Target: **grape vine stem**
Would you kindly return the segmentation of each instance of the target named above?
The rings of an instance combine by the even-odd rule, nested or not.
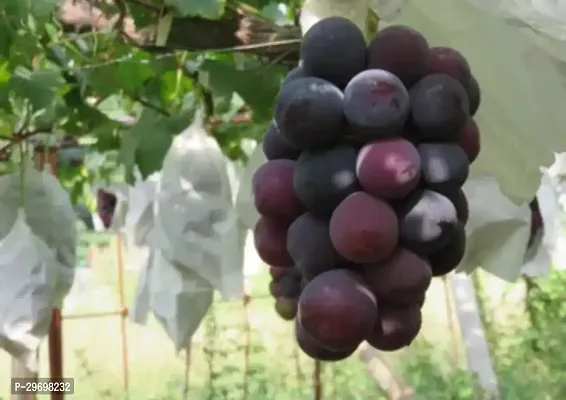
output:
[[[41,133],[45,133],[45,130],[24,130],[15,132],[13,136],[8,139],[8,143],[1,147],[0,148],[0,158],[3,158],[11,147],[17,144],[21,143],[35,135]]]

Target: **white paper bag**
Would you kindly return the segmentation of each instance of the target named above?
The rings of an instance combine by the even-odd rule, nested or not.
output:
[[[175,138],[166,156],[162,170],[156,177],[154,186],[140,185],[133,189],[126,221],[126,231],[135,236],[137,245],[146,244],[151,250],[140,274],[132,318],[137,323],[144,324],[150,311],[156,316],[172,341],[177,351],[185,347],[204,317],[212,302],[214,290],[218,290],[225,299],[241,297],[243,293],[243,262],[246,227],[240,222],[235,211],[233,187],[238,183],[226,157],[222,153],[217,142],[205,132],[201,116],[196,118],[194,123]]]
[[[24,363],[31,369],[35,369],[35,353],[42,339],[47,335],[53,307],[61,307],[64,298],[73,284],[76,253],[76,216],[68,194],[50,173],[37,171],[27,159],[24,166],[23,181],[21,171],[0,177],[0,346]]]
[[[203,129],[202,117],[175,138],[165,159],[157,190],[157,196],[154,205],[154,226],[148,237],[148,243],[154,248],[160,249],[166,259],[177,262],[195,271],[217,288],[224,297],[231,298],[242,294],[243,270],[243,229],[240,225],[232,200],[232,190],[227,171],[227,160],[216,141]]]

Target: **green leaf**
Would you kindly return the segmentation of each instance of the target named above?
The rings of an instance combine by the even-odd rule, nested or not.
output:
[[[12,27],[8,25],[8,21],[5,13],[0,11],[0,56],[8,57],[10,52],[11,45],[13,40],[13,31]]]
[[[16,97],[27,100],[35,110],[40,110],[49,107],[54,103],[66,84],[59,71],[53,70],[43,69],[32,71],[18,65],[15,70],[9,85],[9,90],[13,92]]]
[[[104,114],[109,118],[116,121],[120,121],[128,113],[124,107],[124,103],[121,95],[115,94],[108,97],[103,100],[98,104],[97,109]]]
[[[189,125],[193,115],[186,115],[171,117],[165,116],[151,109],[144,109],[136,125],[126,132],[122,139],[123,143],[121,150],[121,158],[127,168],[131,166],[132,156],[140,172],[144,178],[148,176],[152,173],[161,169],[164,158],[172,142],[173,138]]]
[[[263,121],[260,123],[224,124],[214,129],[213,134],[221,147],[231,159],[242,159],[244,155],[242,148],[242,140],[247,139],[258,141],[262,139],[269,121]]]
[[[190,16],[198,16],[209,19],[218,19],[223,15],[226,2],[225,0],[166,0],[165,3],[174,7],[183,17]]]
[[[11,77],[11,74],[9,70],[9,63],[6,61],[0,61],[0,88],[10,81]]]
[[[263,17],[274,21],[278,24],[291,24],[294,22],[288,18],[281,8],[279,2],[271,2],[261,8],[260,13]]]
[[[61,2],[60,0],[35,0],[31,1],[9,0],[2,0],[2,7],[5,12],[5,15],[9,18],[11,23],[16,24],[28,25],[31,19],[35,19],[34,23],[40,22],[42,23],[48,20]]]
[[[22,18],[26,15],[26,2],[22,2],[17,0],[4,0],[2,10],[5,12],[1,14],[3,20],[13,25],[16,23],[20,23]]]
[[[90,84],[95,92],[101,97],[107,97],[116,93],[119,89],[118,83],[115,78],[116,76],[117,64],[112,64],[108,65],[104,65],[98,68],[91,70],[87,70],[85,73]]]
[[[148,9],[133,2],[129,3],[130,12],[134,20],[136,28],[140,29],[155,24],[155,13]]]
[[[244,100],[236,93],[233,93],[232,97],[229,99],[224,98],[223,100],[229,100],[227,101],[219,102],[215,104],[215,114],[219,115],[222,122],[230,124],[233,118],[242,108],[245,104]]]
[[[146,80],[154,75],[153,71],[149,63],[150,58],[148,53],[138,52],[133,55],[132,59],[118,63],[115,73],[116,74],[115,81],[119,83],[121,88],[122,88],[129,92],[136,92]]]
[[[106,124],[112,122],[112,125],[116,125],[116,122],[110,121],[106,115],[97,109],[84,104],[83,104],[73,109],[68,110],[68,115],[63,124],[66,131],[73,134],[94,134],[94,130],[100,129],[104,130],[108,128]]]
[[[29,13],[38,20],[41,21],[47,20],[56,9],[62,1],[56,0],[34,0],[26,2],[29,8]]]
[[[105,121],[101,121],[95,125],[91,132],[96,139],[96,143],[94,145],[95,148],[100,151],[106,151],[115,150],[120,147],[120,142],[119,133],[120,123],[106,119]]]
[[[18,117],[5,111],[0,108],[0,137],[6,137],[11,136],[15,129],[16,125],[18,121]]]
[[[285,73],[284,68],[273,66],[266,66],[243,70],[237,70],[233,63],[215,60],[206,60],[202,66],[199,75],[204,85],[212,89],[214,93],[231,99],[234,92],[238,93],[250,107],[254,108],[254,115],[265,117],[272,114],[273,102],[278,93],[281,80]]]
[[[161,91],[160,95],[162,101],[166,104],[174,106],[181,105],[183,101],[183,97],[188,93],[193,91],[194,87],[193,83],[189,78],[179,71],[168,71],[161,75],[160,83],[161,83],[160,87]]]

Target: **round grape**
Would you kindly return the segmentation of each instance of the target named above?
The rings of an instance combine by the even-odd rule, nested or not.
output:
[[[436,74],[446,74],[457,80],[464,88],[469,84],[471,77],[471,72],[469,64],[466,58],[456,49],[449,47],[438,46],[440,47],[432,47],[430,50],[430,54],[427,67],[427,75]]]
[[[424,143],[417,146],[418,151],[421,163],[422,178],[427,188],[444,194],[457,191],[465,182],[469,174],[469,161],[467,156],[463,149],[456,144],[446,143]]]
[[[418,134],[418,139],[422,141],[443,142],[457,142],[459,133],[469,118],[469,100],[465,90],[459,82],[445,74],[427,75],[410,89],[411,112],[411,122]]]
[[[407,249],[412,251],[420,255],[425,255],[433,253],[439,250],[446,245],[457,230],[458,220],[455,207],[449,199],[441,194],[430,190],[425,190],[420,192],[415,193],[398,205],[399,221],[399,234],[401,245]]]
[[[350,124],[351,132],[356,136],[367,141],[386,137],[390,137],[399,133],[403,127],[409,115],[410,105],[409,94],[401,81],[393,74],[384,70],[372,69],[361,72],[348,83],[344,92],[344,110],[346,118]]]
[[[456,269],[464,257],[466,248],[466,232],[463,224],[459,223],[456,230],[453,234],[448,243],[444,247],[428,256],[428,259],[432,270],[433,276],[443,276]]]
[[[351,21],[342,17],[329,17],[321,20],[312,26],[303,37],[300,48],[300,55],[303,62],[303,69],[309,74],[329,81],[341,88],[345,87],[352,77],[366,68],[366,44],[364,36],[360,29]]]
[[[332,145],[338,141],[345,132],[346,124],[343,108],[343,94],[336,86],[324,80],[317,78],[308,77],[295,79],[282,88],[275,104],[275,123],[281,134],[297,147],[304,150],[322,148]]]
[[[368,336],[366,340],[373,347],[382,351],[395,351],[410,345],[417,336],[421,328],[422,322],[422,317],[420,307],[416,305],[402,307],[398,306],[384,304],[380,309],[377,322],[371,335]]]
[[[356,169],[358,179],[363,190],[372,195],[384,199],[398,199],[406,196],[417,187],[421,176],[421,164],[419,154],[413,145],[407,140],[400,138],[395,138],[370,143],[363,147],[358,155]]]
[[[409,87],[426,75],[429,52],[429,46],[427,41],[422,34],[410,27],[401,25],[390,26],[378,31],[375,37],[371,42],[368,49],[368,67],[374,69],[383,69],[392,73],[401,79],[404,84]]]
[[[295,193],[300,200],[314,215],[328,218],[342,200],[359,189],[359,184],[356,177],[356,167],[357,151],[351,146],[337,146],[329,149],[312,152],[304,151],[297,161],[293,181]]]
[[[334,362],[343,360],[349,357],[354,353],[358,346],[357,345],[347,350],[336,351],[326,347],[309,335],[296,319],[295,322],[295,333],[298,346],[308,356],[316,360],[328,362]]]
[[[365,281],[378,299],[383,299],[389,302],[397,304],[417,304],[428,288],[431,282],[432,276],[432,272],[430,267],[427,262],[412,252],[402,248],[398,248],[388,259],[380,263],[374,264],[368,264],[363,267]]]
[[[386,203],[363,192],[356,192],[345,199],[336,209],[330,221],[330,237],[335,248],[345,258],[356,263],[364,263],[377,262],[385,259],[392,253],[398,243],[398,220],[393,209]]]
[[[263,261],[269,265],[275,265],[283,267],[289,267],[295,265],[287,250],[286,241],[286,235],[289,224],[284,224],[279,221],[271,219],[262,216],[257,222],[254,229],[254,242],[257,253]]]
[[[295,161],[289,160],[273,160],[267,162],[257,169],[252,179],[253,192],[255,207],[260,214],[267,217],[284,221],[292,221],[304,212],[304,207],[295,194],[293,186],[293,179],[295,168]]]
[[[307,212],[295,220],[288,229],[287,236],[287,246],[289,253],[293,259],[297,268],[305,279],[311,280],[322,273],[329,270],[348,267],[351,264],[339,254],[334,248],[331,241],[329,231],[329,222],[316,217],[312,214]]]
[[[273,123],[270,123],[263,139],[262,146],[264,154],[268,160],[285,159],[295,160],[300,156],[301,150],[299,149],[286,139],[277,129]]]
[[[463,149],[467,156],[470,163],[474,162],[478,156],[480,152],[480,136],[479,129],[476,123],[473,118],[469,118],[467,122],[464,126],[459,134],[458,141],[458,145]]]
[[[349,351],[360,344],[362,340],[370,334],[376,321],[377,313],[377,305],[375,297],[365,285],[358,274],[349,270],[340,269],[326,272],[318,276],[307,284],[299,298],[298,317],[301,327],[315,340],[323,346],[334,351]]]

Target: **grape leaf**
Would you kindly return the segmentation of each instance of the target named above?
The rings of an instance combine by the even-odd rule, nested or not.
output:
[[[129,4],[130,13],[135,22],[135,26],[139,29],[155,24],[155,15],[152,11],[142,6],[133,2]]]
[[[234,92],[238,93],[250,107],[254,108],[254,114],[262,117],[267,116],[272,114],[273,101],[279,90],[279,86],[282,78],[285,72],[283,68],[275,66],[266,66],[243,70],[237,70],[233,63],[216,60],[206,60],[201,67],[201,74],[206,76],[204,84],[211,88],[214,93],[231,99]]]
[[[121,143],[119,134],[120,132],[120,125],[115,121],[106,120],[106,123],[99,123],[91,133],[96,137],[96,142],[93,147],[97,150],[102,151],[110,151],[115,149],[119,147]]]
[[[7,61],[0,61],[0,87],[4,86],[6,84],[10,81],[11,77],[11,74],[9,70],[9,65]]]
[[[160,80],[160,98],[162,104],[167,104],[171,106],[179,106],[183,101],[184,95],[193,91],[194,87],[193,83],[185,74],[179,73],[176,71],[171,70],[162,74]]]
[[[264,17],[271,20],[276,22],[278,24],[292,23],[292,21],[289,21],[286,14],[279,4],[275,2],[271,2],[264,6],[260,10],[260,14]]]
[[[115,72],[116,76],[115,78],[120,84],[122,88],[128,91],[133,92],[137,91],[140,86],[149,78],[153,76],[153,71],[149,63],[150,58],[147,53],[137,52],[133,55],[132,59],[118,63]]]
[[[7,21],[3,18],[4,16],[2,12],[0,12],[0,56],[8,57],[13,38],[12,35],[12,29],[7,25]]]
[[[36,110],[47,108],[54,103],[57,98],[62,92],[66,86],[66,82],[58,71],[43,69],[32,71],[21,66],[17,66],[9,83],[10,89],[16,93],[18,97],[28,100],[31,105]]]
[[[202,83],[212,92],[214,107],[214,128],[212,134],[218,138],[224,152],[233,159],[246,159],[241,142],[260,137],[264,130],[256,128],[271,118],[271,105],[284,71],[261,63],[253,55],[242,55],[238,58],[227,52],[196,52],[188,55],[196,64],[188,75],[177,67],[188,56],[181,53],[173,55],[146,52],[126,41],[116,40],[115,32],[101,31],[94,35],[66,31],[50,19],[63,0],[0,0],[0,134],[9,136],[20,123],[28,124],[30,129],[48,128],[81,138],[93,138],[88,151],[96,150],[104,154],[120,149],[117,163],[123,164],[130,179],[134,166],[145,176],[159,169],[174,137],[191,122],[193,111],[203,100],[203,91],[191,75],[203,77]],[[227,0],[155,0],[156,4],[169,3],[175,10],[175,15],[213,19],[222,18]],[[292,0],[242,0],[247,4],[272,18],[281,18],[280,4],[287,4]],[[129,7],[138,28],[155,24],[157,16],[132,2]],[[240,114],[244,105],[252,108],[253,122],[237,126],[233,125],[233,117]],[[117,12],[113,2],[101,6]],[[135,120],[125,123],[123,116],[129,116]],[[79,172],[74,169],[67,172],[73,176]],[[209,60],[201,68],[202,60]],[[120,168],[120,180],[124,170]]]
[[[170,146],[174,136],[178,134],[191,123],[192,116],[190,114],[172,117],[165,116],[152,109],[146,108],[141,115],[135,126],[130,129],[127,133],[126,139],[128,148],[122,148],[122,157],[131,162],[133,151],[133,158],[140,172],[144,178],[148,176],[152,173],[161,169],[164,157]]]
[[[188,16],[198,16],[209,19],[219,19],[223,14],[226,1],[224,0],[166,0],[166,4],[173,6],[183,17]]]
[[[41,21],[47,20],[55,10],[59,6],[61,2],[60,0],[35,0],[27,2],[29,9],[29,13],[33,15],[37,19]]]
[[[5,137],[11,136],[13,132],[18,121],[18,119],[16,116],[1,109],[0,110],[0,136]]]
[[[23,24],[28,24],[30,16],[40,22],[44,22],[51,17],[51,15],[61,3],[61,0],[35,0],[31,1],[11,0],[3,0],[3,9],[5,12],[7,17],[9,17],[12,23],[17,21]]]
[[[98,104],[97,109],[104,114],[109,118],[115,121],[120,121],[123,117],[123,116],[129,114],[124,107],[124,103],[121,95],[115,94],[108,97],[103,100]]]
[[[232,124],[224,124],[214,129],[214,136],[226,155],[232,160],[238,160],[247,161],[247,155],[242,146],[244,140],[248,139],[249,140],[259,141],[263,136],[269,121],[265,120],[260,123],[256,122],[252,123]]]

